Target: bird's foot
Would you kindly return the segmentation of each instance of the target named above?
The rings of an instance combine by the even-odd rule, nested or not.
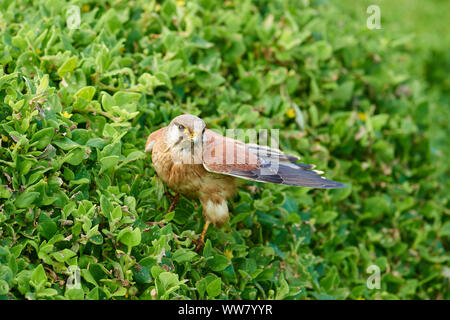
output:
[[[200,240],[199,241],[192,239],[193,243],[197,246],[196,247],[194,251],[197,253],[198,253],[202,250],[204,246],[204,242]]]

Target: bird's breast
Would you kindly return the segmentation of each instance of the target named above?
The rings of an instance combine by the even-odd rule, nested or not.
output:
[[[177,154],[173,154],[169,147],[165,143],[161,142],[155,144],[152,151],[152,159],[154,167],[159,177],[163,180],[165,184],[173,190],[187,197],[195,199],[199,199],[204,202],[206,200],[211,200],[217,203],[221,202],[233,196],[236,191],[236,187],[235,177],[208,172],[204,167],[202,163],[185,163],[182,161],[178,161]]]
[[[207,173],[202,164],[183,163],[182,161],[177,161],[176,156],[171,153],[169,149],[157,144],[154,146],[152,154],[152,159],[154,167],[159,177],[173,190],[191,198],[197,198],[199,197],[198,193],[201,188],[204,177]]]

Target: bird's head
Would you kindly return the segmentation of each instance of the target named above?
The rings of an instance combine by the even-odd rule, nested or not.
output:
[[[193,115],[185,114],[186,115],[181,115],[173,119],[167,128],[165,138],[166,142],[172,149],[174,151],[178,153],[187,153],[191,154],[197,151],[202,144],[202,136],[206,127],[206,125],[204,121],[198,117]]]

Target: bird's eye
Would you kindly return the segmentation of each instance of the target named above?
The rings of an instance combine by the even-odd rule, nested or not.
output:
[[[184,131],[185,129],[186,128],[182,125],[178,125],[178,129],[181,131]]]

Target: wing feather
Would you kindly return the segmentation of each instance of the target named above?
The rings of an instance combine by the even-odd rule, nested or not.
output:
[[[147,139],[145,147],[145,152],[150,152],[157,141],[163,138],[164,133],[166,129],[166,127],[163,127],[159,129],[150,134],[148,138]]]
[[[312,170],[314,165],[294,163],[300,159],[296,156],[284,154],[281,150],[253,144],[248,144],[229,138],[225,137],[210,130],[206,130],[203,137],[203,165],[206,170],[212,172],[229,175],[249,180],[286,185],[319,188],[343,188],[345,185],[325,178],[321,176],[319,171]]]

